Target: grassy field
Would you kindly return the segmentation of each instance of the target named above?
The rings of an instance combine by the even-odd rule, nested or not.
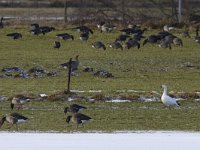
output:
[[[94,90],[102,90],[103,96],[116,96],[122,94],[114,92],[117,90],[133,90],[150,92],[155,91],[162,93],[161,85],[164,83],[168,86],[169,91],[193,93],[200,90],[200,68],[200,60],[199,49],[200,45],[194,42],[193,38],[189,39],[183,39],[183,48],[172,46],[172,50],[159,48],[157,45],[152,45],[148,44],[143,46],[139,50],[135,48],[120,50],[114,50],[108,47],[105,51],[101,49],[95,49],[91,47],[91,43],[95,41],[101,41],[105,43],[113,42],[116,37],[120,32],[116,30],[110,33],[100,33],[96,29],[87,42],[79,41],[79,33],[66,28],[57,30],[46,35],[33,36],[29,33],[30,27],[26,26],[23,27],[6,27],[0,31],[0,40],[1,44],[0,53],[0,70],[4,67],[18,66],[26,70],[35,67],[40,67],[49,70],[53,70],[58,72],[58,77],[19,79],[21,78],[0,78],[0,95],[4,95],[10,97],[16,94],[37,95],[41,93],[45,93],[49,95],[64,91],[67,86],[67,71],[59,67],[59,64],[68,61],[70,57],[74,58],[78,53],[81,63],[77,72],[78,76],[73,76],[71,86],[72,90],[81,90],[85,91]],[[179,109],[164,109],[161,102],[152,102],[148,103],[135,101],[130,103],[108,103],[100,101],[90,102],[78,99],[77,103],[87,106],[88,108],[84,113],[92,117],[93,121],[82,128],[77,129],[71,125],[67,126],[63,112],[63,107],[68,105],[70,102],[58,99],[55,101],[33,101],[26,105],[27,109],[18,111],[31,119],[25,124],[21,125],[19,130],[44,131],[53,131],[68,132],[77,130],[84,131],[104,131],[127,130],[200,130],[199,113],[200,104],[192,99],[187,99],[187,101],[181,101],[182,107]],[[75,41],[61,41],[62,47],[58,50],[52,48],[53,41],[56,41],[55,34],[67,32],[74,35]],[[95,72],[102,69],[111,72],[114,78],[99,78],[94,76],[93,73],[88,73],[81,71],[87,66],[93,67]],[[0,101],[0,116],[6,113],[11,112],[9,106],[10,101]],[[19,40],[13,40],[5,35],[11,32],[22,32],[23,38]],[[156,33],[159,31],[147,31],[145,35]],[[6,124],[0,130],[9,130]],[[173,34],[180,36],[180,29]],[[82,93],[88,96],[93,95],[90,93]],[[126,93],[130,96],[134,93]],[[15,127],[10,130],[16,130]]]

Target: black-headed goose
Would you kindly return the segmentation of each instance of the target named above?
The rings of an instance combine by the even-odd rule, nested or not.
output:
[[[138,47],[136,48],[140,49],[140,43],[137,41],[131,38],[131,39],[128,40],[125,44],[125,48],[130,49],[132,47]]]
[[[123,50],[123,48],[120,42],[115,41],[115,42],[109,44],[109,48],[110,47],[114,49],[119,49]]]
[[[82,32],[80,35],[80,40],[85,41],[87,41],[89,37],[89,33],[87,32]]]
[[[97,42],[92,43],[92,47],[97,49],[104,48],[102,49],[106,50],[106,48],[104,44],[100,41],[95,41]]]
[[[164,90],[162,95],[161,100],[165,106],[170,107],[178,107],[181,105],[176,101],[177,100],[167,95],[167,86],[166,85],[162,85],[162,87]]]
[[[13,32],[15,33],[10,33],[6,35],[8,36],[15,40],[15,39],[19,39],[22,38],[22,34],[21,33]]]

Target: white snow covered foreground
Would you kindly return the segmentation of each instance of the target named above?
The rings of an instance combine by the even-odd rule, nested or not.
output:
[[[0,140],[1,150],[13,150],[11,149],[18,150],[81,150],[79,149],[88,150],[123,150],[127,149],[132,150],[175,150],[179,149],[182,150],[199,150],[200,146],[200,132],[174,132],[168,131],[170,132],[163,131],[141,132],[130,132],[124,133],[126,132],[104,133],[12,133],[0,132]]]

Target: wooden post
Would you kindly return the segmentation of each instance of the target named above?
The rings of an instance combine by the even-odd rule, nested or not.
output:
[[[179,0],[178,3],[178,20],[180,24],[182,21],[182,0]]]
[[[70,92],[70,88],[71,74],[71,66],[72,58],[70,58],[69,62],[68,75],[68,84],[66,94],[69,94]]]
[[[64,5],[64,21],[66,25],[67,22],[67,0],[65,0]]]

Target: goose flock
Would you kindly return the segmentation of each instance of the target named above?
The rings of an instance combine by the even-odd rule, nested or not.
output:
[[[172,45],[180,47],[184,46],[183,42],[181,38],[176,36],[169,31],[173,30],[175,29],[168,26],[164,26],[163,31],[147,36],[143,36],[147,28],[143,28],[133,25],[123,29],[119,30],[120,34],[111,42],[107,45],[100,40],[92,42],[91,45],[93,48],[107,50],[107,46],[114,49],[119,49],[121,50],[133,48],[141,49],[141,45],[144,46],[148,44],[155,44],[162,48],[167,48],[172,49]],[[65,115],[67,115],[66,120],[67,123],[73,122],[77,127],[92,119],[92,118],[84,114],[80,113],[80,111],[87,108],[83,106],[77,104],[73,104],[68,107],[65,107],[64,110]],[[28,118],[18,113],[11,113],[3,116],[0,122],[0,129],[4,123],[4,122],[8,122],[10,125],[19,124],[28,120]],[[167,86],[162,84],[163,92],[161,99],[162,103],[168,108],[175,107],[181,107],[177,100],[169,96],[167,92]],[[10,105],[11,110],[18,109],[16,110],[23,109],[23,105],[28,102],[30,102],[30,98],[26,97],[22,95],[17,95],[12,98]],[[31,24],[31,29],[29,32],[34,35],[41,35],[39,34],[45,35],[50,32],[57,30],[53,27],[45,26],[41,26],[36,23]],[[78,26],[71,29],[80,33],[79,39],[83,41],[87,41],[94,32],[93,30],[86,26]],[[63,40],[75,40],[74,36],[68,33],[61,33],[56,35],[57,40],[54,42],[52,47],[55,49],[59,49],[62,45],[62,41],[58,41],[58,39]],[[64,63],[60,64],[61,67],[69,69],[69,65],[71,67],[71,71],[73,72],[78,69],[80,63],[79,56],[80,55],[76,55],[75,59],[70,62],[68,61]],[[116,29],[116,25],[108,24],[105,22],[101,22],[97,24],[97,28],[100,29],[100,32],[105,32],[109,33]],[[13,32],[6,35],[12,39],[17,40],[23,37],[21,33]],[[194,42],[200,43],[199,28],[198,26],[196,29],[196,35],[194,38]],[[191,37],[188,31],[184,31],[182,34],[182,37],[189,38]],[[0,24],[0,28],[2,29],[5,27],[3,21],[3,17],[1,17]]]

